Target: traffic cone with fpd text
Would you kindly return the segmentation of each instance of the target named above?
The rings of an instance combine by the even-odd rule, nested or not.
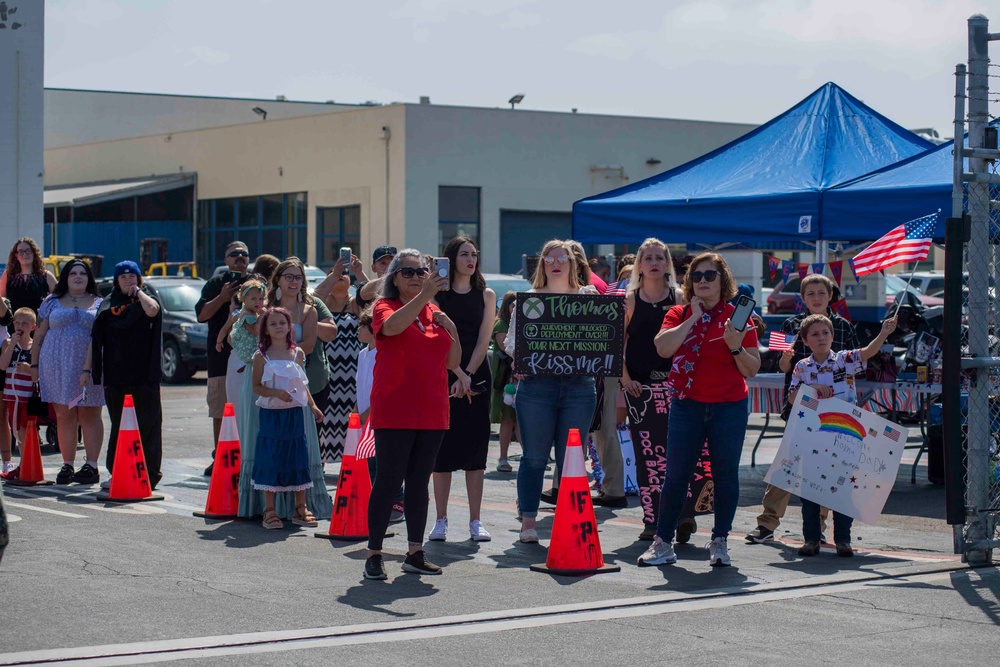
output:
[[[44,474],[38,436],[36,419],[32,417],[28,419],[25,441],[22,448],[22,453],[16,478],[6,478],[5,483],[17,486],[31,486],[50,485],[54,482],[44,479]]]
[[[350,417],[330,524],[329,533],[316,532],[315,537],[333,540],[356,541],[368,539],[368,506],[372,485],[366,460],[356,459],[357,448],[361,435],[361,423],[358,413],[352,413]]]
[[[240,443],[233,403],[225,403],[224,415],[218,440],[205,510],[201,512],[194,512],[193,516],[211,519],[232,519],[237,518],[239,500],[240,454]]]
[[[148,477],[145,459],[132,395],[125,395],[113,467],[110,490],[96,494],[98,499],[110,502],[139,502],[165,499],[162,495],[153,494]]]
[[[585,575],[620,571],[620,566],[605,564],[601,547],[584,460],[579,430],[570,428],[568,437],[550,543],[545,565],[532,565],[530,569],[534,571],[560,575]]]

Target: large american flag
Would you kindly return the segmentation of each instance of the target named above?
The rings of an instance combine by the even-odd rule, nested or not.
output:
[[[771,332],[769,338],[768,346],[770,350],[781,351],[791,349],[795,340],[796,336],[795,334],[788,334],[777,332]]]
[[[880,238],[851,260],[850,264],[857,278],[900,263],[920,261],[926,259],[931,245],[938,212],[906,223],[895,228]]]

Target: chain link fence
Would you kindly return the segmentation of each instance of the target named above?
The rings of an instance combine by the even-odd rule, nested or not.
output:
[[[956,171],[956,193],[962,192],[967,222],[962,258],[962,303],[959,341],[961,346],[960,387],[944,387],[945,392],[959,392],[961,428],[951,432],[960,435],[964,458],[962,470],[965,521],[956,533],[956,550],[972,565],[992,562],[993,549],[1000,547],[1000,315],[998,307],[996,276],[1000,243],[1000,164],[995,123],[990,123],[990,91],[991,73],[997,71],[989,64],[988,43],[997,37],[989,34],[987,18],[977,15],[969,18],[968,113],[968,148],[962,152],[968,163]]]

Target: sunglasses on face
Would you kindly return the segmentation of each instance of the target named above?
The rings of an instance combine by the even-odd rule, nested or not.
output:
[[[303,280],[303,276],[300,274],[293,274],[285,273],[281,275],[281,279],[282,278],[289,282],[300,282]]]
[[[235,250],[228,253],[228,257],[232,258],[241,257],[249,257],[248,251],[242,250]]]
[[[692,283],[696,283],[701,282],[704,278],[704,281],[710,283],[715,281],[719,277],[719,272],[715,270],[708,270],[706,271],[695,271],[691,272]]]
[[[425,277],[429,273],[429,269],[425,267],[414,268],[410,267],[404,267],[399,269],[399,274],[405,279],[411,279],[415,276]]]
[[[559,265],[563,265],[567,263],[569,259],[568,255],[561,255],[554,258],[550,256],[546,256],[543,260],[545,264],[551,266],[555,263],[558,262]]]

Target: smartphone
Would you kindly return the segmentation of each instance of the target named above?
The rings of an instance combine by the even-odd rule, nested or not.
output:
[[[435,257],[433,261],[433,273],[437,276],[446,278],[450,278],[450,261],[448,257]],[[445,285],[445,289],[450,289],[450,281]]]
[[[240,277],[239,273],[233,271],[229,271],[223,274],[223,282],[227,284],[237,281]]]
[[[745,295],[741,295],[737,301],[736,308],[730,319],[735,329],[742,331],[745,329],[756,306],[756,302],[751,298]]]
[[[341,263],[345,268],[349,268],[352,263],[352,253],[351,248],[347,247],[341,247],[340,250],[340,257]]]

